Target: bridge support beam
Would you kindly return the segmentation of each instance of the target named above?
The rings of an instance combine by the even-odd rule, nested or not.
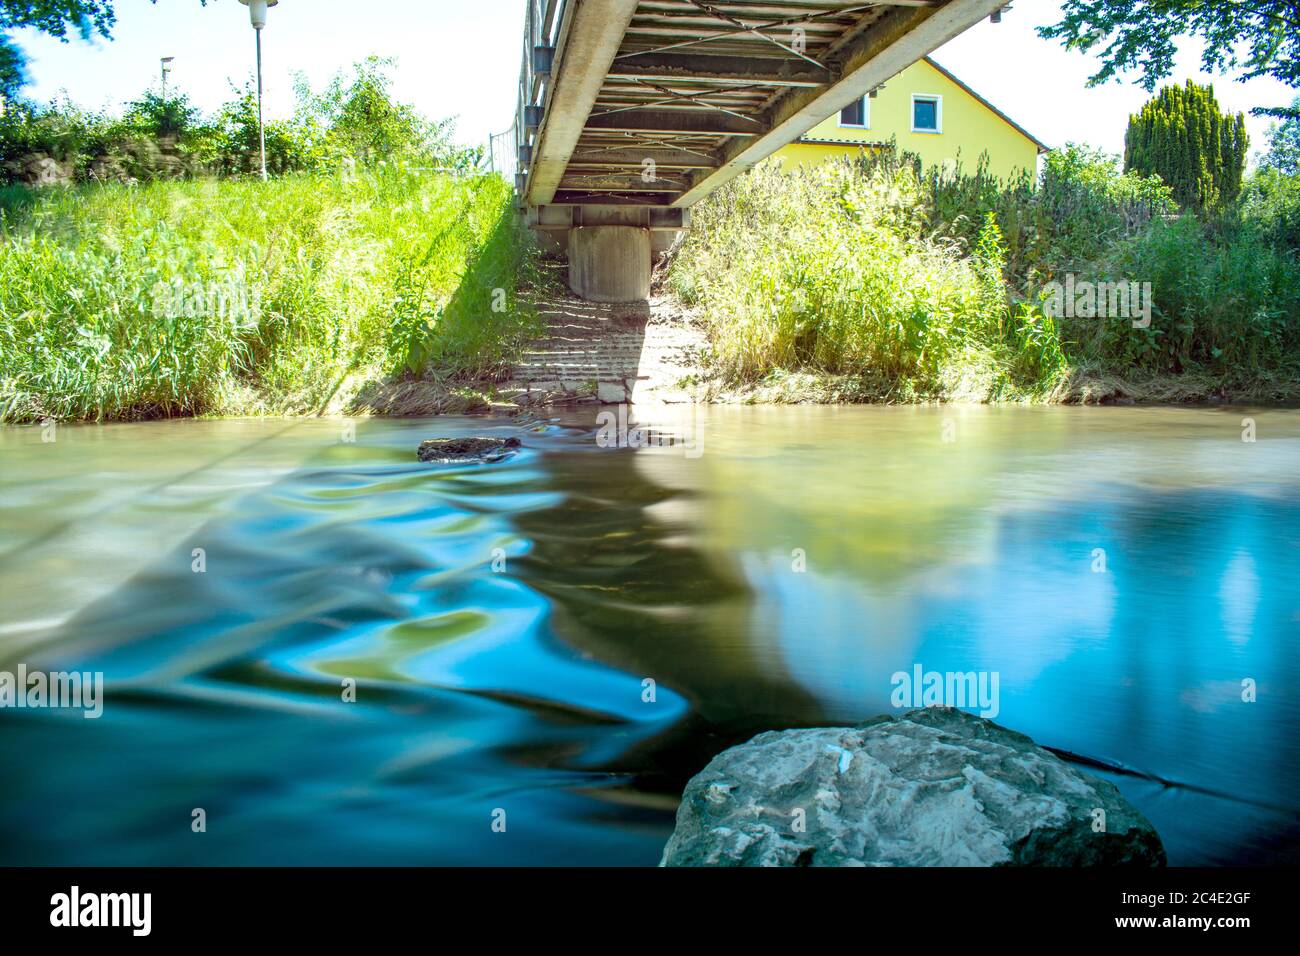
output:
[[[571,228],[568,235],[569,287],[580,297],[595,302],[624,302],[645,301],[649,298],[651,265],[651,237],[649,228],[627,225],[599,225]]]
[[[551,202],[614,59],[638,4],[638,0],[583,0],[567,6],[573,10],[572,19],[565,29],[551,81],[554,87],[547,95],[545,106],[547,117],[539,132],[526,182],[526,199],[531,205]]]

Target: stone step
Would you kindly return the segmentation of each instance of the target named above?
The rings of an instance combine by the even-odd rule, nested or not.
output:
[[[546,327],[538,338],[530,343],[510,371],[510,381],[499,388],[523,404],[593,400],[620,402],[636,400],[660,390],[674,393],[673,401],[682,400],[674,385],[694,370],[694,357],[703,343],[703,336],[678,307],[659,299],[642,308],[593,304],[572,297],[538,303]],[[587,390],[594,381],[597,395],[591,397]]]

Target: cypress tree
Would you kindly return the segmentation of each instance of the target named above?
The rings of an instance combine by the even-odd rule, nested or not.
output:
[[[1248,144],[1243,114],[1228,115],[1221,112],[1211,86],[1200,86],[1188,80],[1184,86],[1164,87],[1134,115],[1130,116],[1125,142],[1125,169],[1145,175],[1155,174],[1171,187],[1175,199],[1182,207],[1201,211],[1210,210],[1235,199],[1240,191]]]

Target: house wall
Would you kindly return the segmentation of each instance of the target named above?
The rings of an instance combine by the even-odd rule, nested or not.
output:
[[[963,168],[973,170],[982,152],[988,154],[990,172],[1000,177],[1009,177],[1021,170],[1036,171],[1038,152],[1036,144],[926,61],[918,61],[887,82],[874,99],[869,99],[868,128],[840,127],[838,112],[805,134],[811,138],[847,142],[886,142],[895,137],[900,150],[917,153],[926,167],[960,158]],[[795,142],[773,154],[785,168],[819,162],[835,156],[856,155],[862,146]],[[911,131],[913,94],[939,94],[942,98],[941,133],[915,133]]]

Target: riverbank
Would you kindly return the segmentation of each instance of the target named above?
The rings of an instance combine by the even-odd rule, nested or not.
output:
[[[956,377],[934,393],[921,393],[907,383],[870,373],[835,373],[815,368],[775,368],[747,379],[730,375],[718,364],[710,333],[715,322],[700,307],[688,305],[659,283],[645,307],[606,306],[585,302],[552,286],[545,297],[532,302],[546,326],[540,337],[526,349],[525,357],[511,367],[507,383],[485,383],[478,393],[478,411],[499,403],[531,405],[605,401],[729,404],[1016,404],[1117,405],[1292,404],[1300,401],[1300,374],[1289,377],[1261,373],[1236,379],[1197,370],[1175,375],[1132,371],[1125,376],[1088,363],[1064,366],[1051,388],[1016,391],[974,363],[958,368]]]
[[[732,181],[693,209],[692,226],[664,268],[663,287],[696,313],[708,336],[707,371],[698,381],[710,400],[760,402],[965,402],[1072,403],[1290,402],[1300,399],[1300,254],[1291,231],[1277,226],[1300,218],[1292,194],[1265,175],[1252,180],[1247,199],[1209,214],[1180,213],[1163,183],[1121,172],[1109,159],[1073,147],[1050,154],[1039,181],[1002,182],[980,171],[928,170],[889,151],[787,172],[767,163]]]
[[[1091,368],[1070,368],[1048,393],[1000,395],[995,382],[976,376],[957,382],[954,390],[944,395],[920,396],[869,376],[808,371],[775,371],[752,382],[737,383],[705,372],[683,383],[683,388],[691,390],[697,401],[722,404],[1030,404],[1061,405],[1202,405],[1237,404],[1289,406],[1300,402],[1300,380],[1262,377],[1233,383],[1209,374],[1122,376]]]
[[[536,315],[515,291],[531,289],[531,248],[514,212],[512,190],[499,176],[453,176],[396,163],[363,169],[293,174],[265,183],[254,180],[198,180],[0,191],[0,422],[95,421],[224,415],[310,415],[339,411],[417,413],[458,408],[460,383],[489,378],[537,332]]]
[[[0,188],[0,422],[139,420],[176,417],[360,415],[415,416],[575,402],[1153,404],[1300,402],[1300,263],[1252,225],[1151,220],[1128,235],[1103,222],[1063,237],[1052,206],[1067,189],[1048,175],[1037,192],[990,186],[962,206],[943,194],[971,183],[922,182],[908,166],[863,161],[787,173],[761,166],[700,205],[691,230],[658,274],[650,304],[609,307],[581,301],[564,289],[563,264],[539,260],[500,176],[450,176],[397,164],[350,171],[290,174],[272,181],[198,180],[48,189]],[[1099,286],[1105,276],[1154,277],[1129,316],[1057,317],[1033,292],[1048,275],[1064,275],[1068,289]],[[1124,200],[1102,197],[1096,206],[1121,216]]]

